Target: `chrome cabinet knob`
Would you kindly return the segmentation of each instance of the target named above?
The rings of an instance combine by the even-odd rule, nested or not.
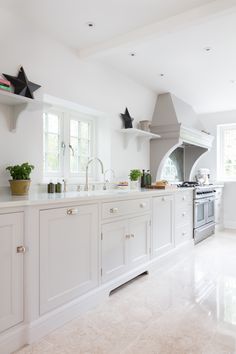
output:
[[[182,199],[184,202],[186,200],[186,196],[183,196]]]
[[[143,208],[145,208],[146,207],[146,203],[140,203],[140,207]]]
[[[17,253],[23,254],[26,253],[26,247],[25,247],[21,245],[22,246],[18,246],[17,249]]]
[[[130,234],[126,234],[125,238],[126,237],[128,239],[130,239],[131,235]]]
[[[164,197],[162,197],[162,201],[165,201],[167,199]]]
[[[67,209],[67,215],[77,215],[78,213],[78,209],[74,208],[69,208],[71,209]]]
[[[184,218],[186,214],[186,212],[183,212],[182,215]]]
[[[186,234],[186,232],[182,232],[182,236],[185,236]]]
[[[110,213],[118,213],[119,209],[118,211],[118,208],[111,208],[110,211]]]
[[[130,238],[134,238],[135,237],[134,234],[129,235],[132,237]]]

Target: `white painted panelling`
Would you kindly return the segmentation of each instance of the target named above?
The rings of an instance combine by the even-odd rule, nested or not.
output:
[[[98,209],[96,205],[89,205],[70,208],[62,208],[40,211],[40,313],[42,314],[71,300],[94,288],[98,285]],[[69,213],[72,209],[72,214]]]
[[[23,245],[23,220],[24,216],[23,213],[13,213],[11,214],[6,214],[0,215],[0,293],[0,332],[1,332],[23,321],[23,262],[24,254],[17,253],[17,247]]]
[[[153,254],[154,257],[158,256],[161,254],[166,252],[174,247],[174,240],[173,229],[174,225],[173,204],[174,200],[172,195],[167,196],[157,197],[153,198],[153,226],[152,230]]]

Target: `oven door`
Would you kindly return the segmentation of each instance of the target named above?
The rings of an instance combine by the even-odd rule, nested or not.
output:
[[[208,198],[207,210],[206,221],[207,223],[212,222],[216,221],[215,220],[215,199],[213,196],[212,198]]]
[[[207,223],[208,205],[208,198],[203,198],[194,201],[194,229],[195,229],[204,225]]]

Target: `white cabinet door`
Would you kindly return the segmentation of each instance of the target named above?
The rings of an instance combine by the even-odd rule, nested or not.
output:
[[[130,239],[130,236],[128,232],[128,224],[126,220],[125,221],[115,222],[103,225],[102,230],[102,282],[105,282],[115,278],[123,274],[127,271],[128,263],[127,243]]]
[[[80,206],[71,208],[62,208],[40,211],[40,313],[42,314],[67,302],[85,293],[98,285],[98,209],[96,205],[90,205],[86,206]]]
[[[23,213],[13,213],[11,214],[6,214],[0,215],[0,293],[0,332],[5,330],[15,325],[23,320],[23,253],[17,253],[17,247],[22,246],[23,244]]]
[[[173,228],[173,224],[174,220],[173,215],[173,196],[162,196],[153,198],[153,220],[152,237],[152,241],[153,255],[154,257],[164,253],[168,251],[174,247]]]
[[[136,218],[130,219],[129,224],[129,231],[130,237],[128,245],[129,261],[129,265],[132,269],[148,261],[149,257],[150,239],[150,217],[148,214],[147,216],[143,216]]]

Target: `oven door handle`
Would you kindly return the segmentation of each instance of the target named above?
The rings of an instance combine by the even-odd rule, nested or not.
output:
[[[194,204],[195,205],[199,205],[208,203],[208,199],[204,199],[206,200],[199,201],[195,201]]]

